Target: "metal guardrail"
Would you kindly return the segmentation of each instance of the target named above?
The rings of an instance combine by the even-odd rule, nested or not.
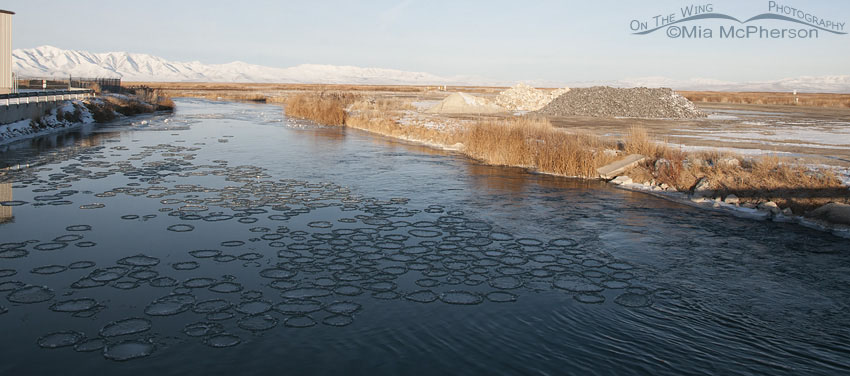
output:
[[[32,103],[49,102],[63,100],[78,99],[88,97],[94,95],[94,90],[61,90],[43,91],[23,92],[7,94],[0,94],[0,105],[25,104]]]

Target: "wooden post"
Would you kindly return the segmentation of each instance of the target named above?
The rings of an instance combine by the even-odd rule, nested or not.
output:
[[[11,184],[9,183],[0,184],[0,201],[12,201],[13,199]],[[0,223],[9,222],[13,217],[12,206],[0,206]]]

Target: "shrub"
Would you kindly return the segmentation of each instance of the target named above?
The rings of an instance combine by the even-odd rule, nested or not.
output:
[[[99,123],[103,123],[111,121],[116,118],[115,112],[113,110],[111,105],[107,104],[107,102],[95,101],[87,101],[83,103],[91,113],[94,120]]]
[[[570,133],[553,127],[547,119],[521,117],[495,121],[478,121],[469,126],[463,138],[464,150],[470,156],[490,164],[514,166],[533,168],[541,172],[572,176],[597,177],[596,169],[614,159],[603,152],[605,147],[604,143],[597,137],[587,134]]]

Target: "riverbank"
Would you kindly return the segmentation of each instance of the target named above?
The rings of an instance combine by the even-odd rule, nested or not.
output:
[[[349,93],[294,94],[285,104],[288,115],[309,119],[325,125],[345,126],[391,137],[457,151],[487,164],[520,167],[539,173],[599,180],[598,168],[637,153],[645,158],[617,175],[613,182],[622,188],[649,193],[671,200],[709,209],[725,211],[755,219],[770,219],[782,222],[795,222],[850,237],[850,218],[844,212],[850,201],[850,191],[843,179],[831,168],[817,168],[803,164],[796,164],[775,155],[750,156],[718,151],[687,151],[653,139],[641,127],[631,127],[625,137],[605,138],[585,132],[574,132],[553,126],[549,120],[535,116],[479,116],[475,118],[445,117],[423,114],[407,100],[367,98]]]
[[[245,353],[262,363],[280,361],[279,353],[298,354],[287,367],[317,373],[342,373],[366,359],[351,350],[351,340],[366,332],[371,347],[384,350],[362,369],[367,374],[393,358],[410,360],[402,368],[413,373],[436,356],[464,362],[438,369],[447,375],[493,361],[495,351],[504,364],[532,364],[514,373],[560,373],[565,355],[578,348],[599,349],[570,357],[576,373],[626,373],[639,368],[656,374],[697,373],[720,363],[726,373],[769,372],[776,369],[846,370],[845,352],[834,347],[850,319],[841,313],[850,296],[846,239],[795,225],[746,220],[687,207],[644,194],[621,191],[599,181],[559,178],[518,169],[487,166],[464,156],[351,129],[323,126],[289,118],[275,105],[180,99],[174,115],[145,116],[145,127],[135,120],[68,137],[68,142],[23,142],[2,153],[2,161],[23,167],[0,171],[0,193],[8,220],[0,226],[5,286],[3,321],[30,325],[9,325],[1,351],[18,360],[5,373],[115,373],[152,368],[190,372],[198,366],[244,373]],[[351,356],[334,369],[323,368],[315,349]],[[737,361],[743,352],[763,354],[771,363],[745,364]],[[102,334],[125,324],[146,331],[121,337]],[[138,359],[114,362],[111,355],[129,349]],[[199,321],[215,324],[205,335]],[[819,355],[815,357],[787,356],[788,352]],[[626,355],[612,362],[611,351]]]
[[[594,118],[583,116],[537,116],[522,108],[495,113],[441,113],[431,111],[455,90],[473,94],[485,103],[501,102],[504,88],[450,88],[449,92],[423,87],[375,87],[311,85],[150,84],[167,92],[196,97],[274,103],[281,103],[289,116],[308,119],[320,124],[348,127],[437,148],[457,151],[487,164],[521,167],[539,173],[591,179],[599,179],[597,169],[632,154],[643,154],[644,160],[621,174],[634,186],[620,185],[624,188],[666,195],[668,199],[706,207],[729,205],[739,213],[758,212],[759,219],[794,220],[814,220],[815,210],[831,203],[850,204],[850,142],[842,143],[844,129],[840,125],[850,122],[850,110],[839,108],[734,104],[700,104],[698,109],[709,115],[695,119]],[[826,215],[822,225],[843,229],[847,224],[835,223],[836,215]],[[843,100],[840,95],[825,94],[817,97]],[[535,94],[531,87],[518,94]],[[804,102],[814,105],[833,102]]]
[[[142,88],[130,90],[122,94],[105,94],[95,97],[82,100],[67,100],[57,107],[38,117],[7,124],[0,124],[0,145],[11,143],[56,132],[71,130],[88,124],[109,122],[121,117],[129,116],[160,111],[173,111],[175,106],[171,99],[155,90]]]

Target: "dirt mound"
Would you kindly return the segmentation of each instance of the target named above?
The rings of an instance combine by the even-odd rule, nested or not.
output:
[[[697,118],[703,117],[707,115],[699,110],[688,100],[682,96],[677,94],[671,88],[617,88],[596,86],[596,87],[573,89],[557,98],[538,111],[540,115],[551,116],[624,117],[647,118]]]
[[[556,89],[556,90],[549,92],[537,89],[524,83],[520,83],[504,91],[500,92],[495,101],[497,105],[512,111],[535,111],[539,110],[548,104],[554,99],[570,90],[569,88]]]
[[[469,114],[496,113],[505,111],[505,109],[498,106],[485,99],[462,93],[453,93],[436,105],[425,112],[429,113],[450,114],[456,114],[460,113]]]

